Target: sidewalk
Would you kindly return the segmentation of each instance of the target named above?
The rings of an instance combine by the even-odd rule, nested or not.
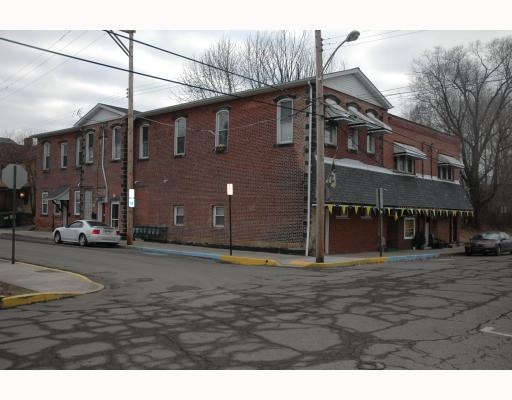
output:
[[[138,251],[150,254],[165,254],[208,259],[215,261],[240,265],[257,266],[274,266],[304,268],[317,268],[351,266],[368,264],[431,259],[444,255],[463,253],[464,247],[429,250],[386,252],[380,258],[378,252],[351,254],[339,256],[325,256],[325,263],[316,263],[315,257],[264,252],[233,250],[233,256],[229,256],[229,251],[224,249],[151,242],[136,240],[132,245],[127,246],[124,240],[120,245],[132,251]],[[28,293],[18,295],[0,294],[0,309],[84,294],[102,290],[103,286],[90,280],[84,276],[70,272],[18,262],[11,264],[10,259],[0,259],[0,282],[26,289]],[[45,243],[52,242],[52,232],[34,231],[21,227],[16,229],[16,240],[23,241],[35,241]],[[10,240],[12,232],[10,228],[0,229],[0,238]]]

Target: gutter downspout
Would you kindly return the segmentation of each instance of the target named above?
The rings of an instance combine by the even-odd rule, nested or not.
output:
[[[312,150],[312,134],[313,96],[313,87],[311,81],[307,81],[310,89],[310,102],[309,125],[308,153],[308,176],[307,191],[308,189],[307,198],[307,222],[306,243],[305,256],[308,257],[309,253],[310,231],[311,227],[310,219],[311,221],[311,172]]]
[[[106,125],[102,124],[102,151],[101,164],[104,181],[105,187],[105,193],[103,203],[104,203],[108,202],[108,185],[106,177],[105,169],[104,165],[105,149],[105,126]],[[103,214],[102,216],[102,221],[103,219]],[[103,213],[103,210],[100,211]]]

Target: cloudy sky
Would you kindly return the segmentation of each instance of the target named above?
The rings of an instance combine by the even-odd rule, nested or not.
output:
[[[501,24],[492,24],[476,29],[452,22],[461,29],[441,29],[435,16],[431,16],[430,22],[405,24],[399,21],[380,26],[378,17],[338,21],[326,19],[325,26],[310,26],[302,21],[292,28],[270,18],[271,24],[258,22],[258,15],[254,15],[251,23],[244,24],[244,18],[212,24],[211,19],[185,20],[181,25],[156,19],[142,19],[143,23],[132,16],[128,19],[137,31],[135,38],[189,57],[197,57],[224,36],[241,42],[255,29],[278,29],[309,30],[313,41],[313,29],[321,27],[324,40],[324,61],[352,28],[360,30],[361,36],[356,42],[344,44],[336,59],[347,68],[359,67],[394,106],[392,113],[403,115],[408,100],[407,89],[411,75],[411,62],[434,46],[451,47],[479,40],[485,42],[494,38],[512,35],[512,30],[505,30]],[[15,132],[36,133],[69,127],[98,102],[127,107],[127,73],[47,53],[0,40],[0,136],[11,135]],[[103,25],[105,15],[109,15],[108,9],[97,20],[89,15],[86,24],[76,23],[63,27],[59,19],[38,19],[36,6],[34,19],[19,18],[15,23],[0,20],[0,26],[10,28],[0,31],[0,37],[120,67],[127,68],[127,57],[98,25]],[[142,111],[174,104],[179,100],[175,96],[181,89],[179,85],[135,75],[135,109]],[[185,61],[177,57],[136,44],[134,52],[134,70],[179,81]],[[211,10],[213,15],[219,10]],[[244,26],[251,30],[241,30]],[[339,26],[344,29],[332,29]]]

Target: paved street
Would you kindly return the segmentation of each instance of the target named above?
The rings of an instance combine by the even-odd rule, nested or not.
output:
[[[479,369],[512,369],[512,256],[492,257],[453,257],[421,262],[409,262],[320,270],[307,270],[290,268],[237,266],[181,257],[142,254],[128,249],[82,248],[76,246],[18,242],[16,255],[22,261],[78,272],[105,286],[102,291],[72,298],[20,307],[0,311],[0,369],[73,369],[90,368],[113,369]],[[10,240],[0,240],[0,254],[7,259],[10,249]]]

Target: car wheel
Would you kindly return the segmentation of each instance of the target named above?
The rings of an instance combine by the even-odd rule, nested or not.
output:
[[[80,234],[79,238],[79,242],[80,246],[84,247],[87,246],[88,242],[86,236],[84,234]]]
[[[61,236],[59,232],[56,232],[54,236],[54,240],[55,244],[59,244],[62,243],[61,238]]]
[[[501,247],[499,244],[496,248],[495,253],[496,256],[500,256],[501,254]]]

